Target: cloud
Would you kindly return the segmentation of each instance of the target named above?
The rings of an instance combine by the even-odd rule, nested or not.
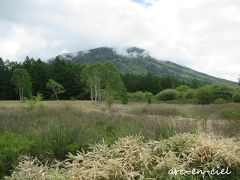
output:
[[[153,56],[159,59],[171,60],[175,62],[212,75],[232,80],[236,80],[239,73],[240,59],[240,36],[237,35],[240,30],[240,2],[236,0],[136,0],[93,0],[89,1],[85,0],[14,0],[0,0],[0,56],[4,58],[8,58],[19,61],[27,55],[44,59],[57,55],[64,52],[73,52],[101,46],[107,46],[121,48],[135,46],[146,49]]]

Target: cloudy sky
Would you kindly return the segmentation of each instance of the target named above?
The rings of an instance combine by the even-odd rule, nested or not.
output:
[[[74,52],[104,46],[119,48],[134,46],[146,49],[153,56],[159,59],[171,60],[177,63],[211,75],[235,81],[240,71],[240,0],[0,0],[0,58],[21,61],[28,55],[32,57],[46,59],[65,52]]]

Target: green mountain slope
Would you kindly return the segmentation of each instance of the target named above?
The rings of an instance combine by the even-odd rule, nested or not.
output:
[[[129,48],[122,52],[119,52],[112,48],[101,47],[99,48],[93,49],[86,51],[81,51],[74,54],[70,53],[59,55],[60,58],[73,61],[79,63],[84,64],[88,64],[92,63],[101,62],[111,61],[117,66],[121,73],[145,74],[149,72],[155,75],[160,76],[173,76],[183,80],[191,80],[196,79],[201,81],[210,83],[215,82],[225,83],[232,84],[236,84],[230,81],[218,78],[199,72],[195,71],[191,69],[174,63],[170,61],[164,61],[158,60],[150,56],[144,49],[140,49],[135,47]]]

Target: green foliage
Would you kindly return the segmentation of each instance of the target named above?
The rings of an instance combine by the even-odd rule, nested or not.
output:
[[[0,134],[0,177],[1,179],[4,175],[9,174],[10,169],[11,170],[17,165],[18,161],[17,161],[19,156],[24,153],[28,152],[30,148],[31,142],[26,136],[8,132],[5,132]]]
[[[152,93],[150,92],[145,92],[144,95],[145,95],[145,99],[146,99],[148,104],[151,104],[153,100],[154,97]]]
[[[234,109],[229,109],[221,111],[221,115],[220,113],[221,118],[225,119],[234,120],[240,120],[240,110],[238,107],[237,109],[233,108]]]
[[[64,159],[68,153],[68,152],[75,153],[77,149],[78,150],[81,150],[83,147],[82,141],[83,135],[81,131],[81,128],[77,125],[72,126],[66,123],[59,122],[59,124],[49,125],[47,128],[43,129],[38,133],[34,134],[32,138],[34,142],[31,148],[31,154],[35,156],[37,156],[41,158],[52,159],[56,158],[57,159]]]
[[[233,93],[234,95],[234,90],[230,87],[223,84],[214,84],[210,86],[210,90],[214,99],[218,99],[221,98],[227,101],[231,101],[232,99]]]
[[[106,100],[109,110],[111,108],[113,101],[114,97],[111,95],[107,94],[106,96]]]
[[[198,88],[195,93],[195,98],[197,102],[197,103],[202,104],[208,104],[213,102],[214,98],[211,92],[211,90],[209,86],[205,86],[205,87]]]
[[[173,89],[167,89],[162,91],[156,95],[157,100],[162,101],[167,101],[176,100],[177,98],[177,91]]]
[[[161,139],[168,138],[174,135],[176,130],[175,131],[175,127],[169,123],[164,124],[158,125],[157,125],[154,132],[155,134],[155,139]]]
[[[25,103],[26,106],[24,107],[28,110],[32,110],[38,108],[36,107],[40,107],[39,102],[42,101],[43,97],[41,93],[40,95],[38,92],[37,96],[31,96],[31,98],[26,100]]]
[[[240,92],[238,92],[234,94],[233,97],[233,101],[237,103],[240,103]]]
[[[106,99],[112,99],[114,97],[124,95],[122,96],[126,96],[126,89],[123,83],[122,82],[119,72],[115,66],[112,62],[107,62],[103,64],[104,70],[104,77],[103,81],[104,85],[104,89],[106,93],[106,95],[105,93]],[[110,100],[106,100],[108,101]]]
[[[26,58],[22,65],[28,72],[31,77],[32,85],[32,94],[36,94],[39,93],[44,94],[45,98],[49,96],[48,91],[46,87],[46,83],[50,77],[49,64],[45,62],[41,61],[41,59],[38,59],[36,60],[32,58],[26,57]]]
[[[65,91],[64,94],[59,94],[59,98],[64,99],[69,99],[72,97],[79,99],[79,98],[84,99],[88,98],[88,92],[85,91],[86,87],[84,83],[82,81],[81,73],[83,69],[85,66],[84,65],[80,65],[73,62],[68,61],[61,58],[57,57],[50,63],[48,63],[49,73],[49,78],[45,82],[45,86],[46,88],[46,84],[49,79],[53,79],[64,87]],[[50,94],[48,94],[48,100],[50,98]],[[45,94],[44,93],[44,97],[47,97]]]
[[[218,98],[214,100],[214,104],[223,104],[227,102],[225,99],[221,98]]]
[[[123,84],[119,73],[117,69],[113,63],[109,62],[105,62],[104,64],[98,63],[87,65],[83,70],[81,74],[82,79],[84,80],[90,91],[91,100],[100,101],[104,98],[107,102],[109,106],[110,105],[115,97],[119,97],[125,104],[127,102],[126,95],[126,89]],[[102,96],[102,94],[103,89],[104,90],[104,94]]]
[[[189,86],[185,85],[181,85],[179,86],[175,89],[179,92],[186,92],[191,88]]]
[[[128,93],[128,98],[132,101],[145,101],[145,94],[143,92],[139,91],[138,91],[134,93]]]
[[[61,84],[57,82],[52,79],[48,79],[50,80],[46,83],[46,86],[47,88],[52,90],[57,100],[58,100],[58,95],[64,93],[65,91],[65,90],[62,84]]]
[[[24,97],[30,97],[31,93],[32,93],[31,91],[32,85],[31,78],[26,70],[27,69],[20,68],[18,68],[14,70],[11,80],[12,84],[14,84],[17,88],[17,92],[18,90],[20,100],[24,100]]]
[[[230,102],[234,93],[234,89],[223,84],[212,84],[214,85],[210,85],[199,88],[196,91],[195,96],[197,103],[202,104],[217,103],[223,103]]]
[[[151,104],[154,98],[153,94],[150,92],[145,92],[137,91],[139,92],[132,93],[128,93],[128,98],[132,101],[140,102],[144,102],[144,101],[150,104]]]
[[[128,98],[127,89],[124,87],[120,93],[119,97],[120,96],[121,103],[123,104],[127,104],[128,102]]]
[[[192,89],[190,89],[186,91],[183,96],[185,99],[193,99],[194,97],[194,92],[196,92]]]

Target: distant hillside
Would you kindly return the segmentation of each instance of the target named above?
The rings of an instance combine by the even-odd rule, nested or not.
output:
[[[218,82],[223,83],[234,84],[234,82],[218,78],[199,72],[195,71],[191,69],[177,64],[170,61],[166,61],[158,60],[150,56],[144,49],[140,49],[135,47],[129,48],[121,52],[119,52],[112,48],[101,47],[99,48],[93,49],[86,51],[80,51],[76,53],[68,53],[59,55],[60,58],[72,61],[83,64],[88,64],[92,63],[101,62],[112,61],[118,68],[121,73],[145,74],[149,72],[155,75],[160,76],[173,76],[183,80],[191,80],[196,79],[208,83]]]

